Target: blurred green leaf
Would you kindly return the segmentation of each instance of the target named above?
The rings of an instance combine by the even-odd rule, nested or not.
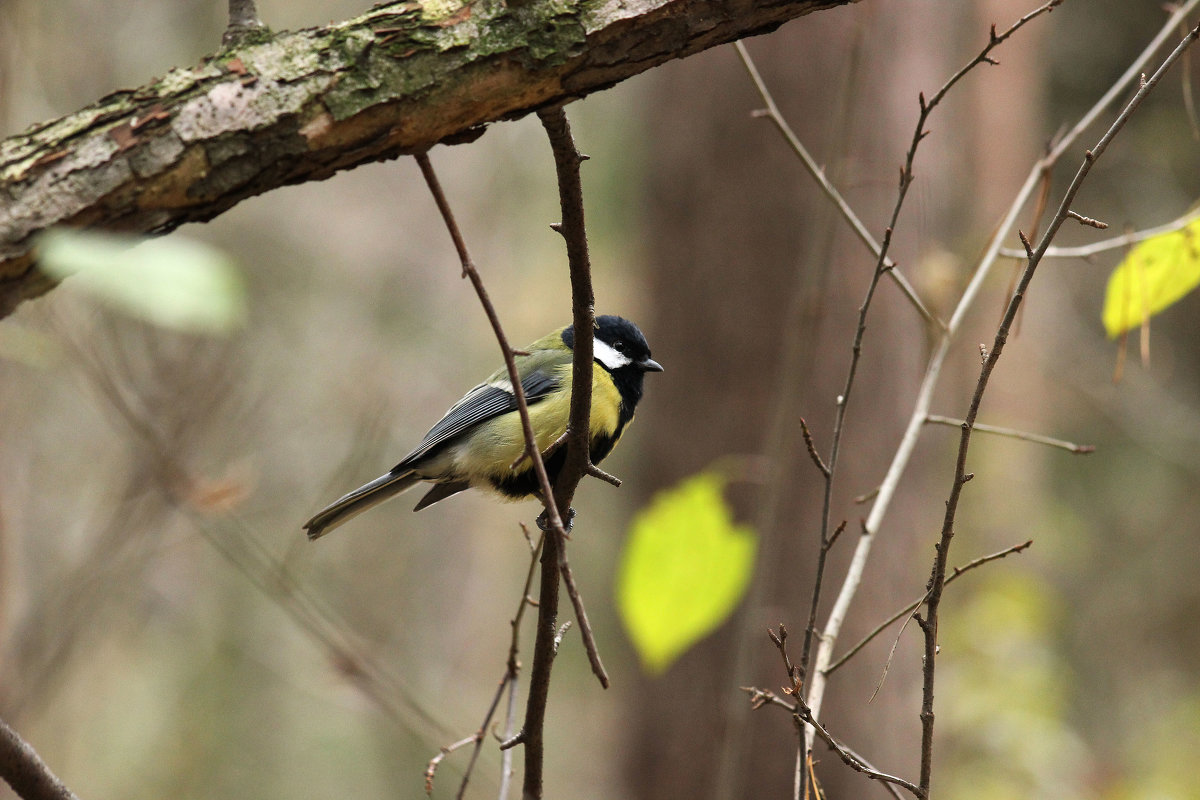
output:
[[[1200,219],[1179,230],[1150,238],[1135,246],[1113,272],[1108,283],[1102,318],[1109,337],[1113,338],[1142,324],[1144,320],[1172,305],[1200,284],[1200,248],[1197,239],[1200,235]]]
[[[240,274],[227,256],[213,247],[179,236],[147,240],[104,233],[59,228],[47,232],[38,241],[38,266],[50,276],[60,280],[71,277],[71,284],[125,313],[140,317],[160,326],[196,333],[225,333],[242,325],[247,315],[245,288]]]
[[[665,671],[682,653],[722,623],[741,600],[752,576],[757,540],[751,527],[735,524],[723,494],[725,477],[709,471],[692,477],[670,490],[661,493],[634,521],[622,555],[617,582],[618,611],[647,671],[657,675]]]

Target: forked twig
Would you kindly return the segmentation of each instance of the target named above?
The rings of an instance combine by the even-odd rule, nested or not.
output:
[[[792,701],[785,700],[773,692],[755,687],[741,687],[749,696],[752,707],[756,709],[771,705],[783,708],[789,712],[801,723],[806,724],[816,731],[818,736],[830,747],[847,766],[871,779],[903,788],[920,800],[925,796],[915,784],[903,778],[885,773],[875,768],[850,749],[841,744],[822,724],[814,719],[810,710],[801,698],[794,695]]]
[[[827,196],[834,204],[860,240],[876,258],[882,258],[886,269],[901,291],[927,323],[944,329],[944,323],[935,316],[921,300],[915,289],[891,259],[881,254],[881,248],[861,220],[830,181],[784,118],[744,44],[740,39],[735,44],[735,48],[766,107],[763,114],[771,120],[806,169]]]
[[[493,698],[480,726],[474,734],[441,749],[428,763],[425,774],[425,790],[428,795],[432,795],[434,781],[437,768],[445,757],[471,742],[475,745],[470,759],[464,772],[456,798],[460,800],[464,798],[468,784],[493,717],[506,689],[510,689],[510,698],[515,695],[515,687],[520,667],[518,658],[520,629],[526,607],[533,604],[529,593],[544,541],[544,537],[531,547],[531,558],[518,607],[509,624],[512,630],[506,667]],[[501,794],[506,793],[509,768],[507,762],[509,754],[506,750],[502,759]],[[511,702],[509,713],[511,718]]]
[[[911,615],[927,597],[927,593],[908,605],[879,624],[844,654],[823,671],[827,675],[833,673],[886,629],[899,620]],[[956,567],[946,581],[947,586],[962,574],[989,562],[1001,559],[1011,554],[1020,553],[1032,545],[1033,540],[1028,540],[1022,543],[974,560],[961,567]]]
[[[1126,247],[1157,236],[1181,230],[1200,218],[1200,208],[1197,208],[1169,223],[1084,245],[1068,247],[1054,246],[1047,248],[1042,258],[1087,258],[1105,252]],[[1022,251],[1011,248],[1001,248],[1000,255],[1007,257],[1024,259],[1027,255]]]

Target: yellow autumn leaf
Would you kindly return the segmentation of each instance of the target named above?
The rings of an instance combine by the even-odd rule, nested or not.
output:
[[[744,595],[753,572],[757,541],[752,528],[735,523],[723,493],[725,477],[710,471],[690,477],[676,487],[660,493],[634,521],[621,558],[616,585],[618,612],[647,672],[661,674],[690,647],[717,627],[727,618]]]
[[[1109,337],[1114,338],[1127,331],[1141,326],[1145,320],[1174,304],[1200,284],[1200,219],[1179,230],[1149,238],[1135,246],[1110,276],[1103,308],[1102,319]]]

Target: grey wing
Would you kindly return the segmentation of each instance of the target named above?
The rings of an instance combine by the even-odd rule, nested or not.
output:
[[[392,473],[409,469],[416,462],[442,445],[471,428],[488,420],[517,409],[516,396],[507,388],[508,384],[506,380],[503,384],[487,383],[476,386],[450,408],[440,421],[433,426],[418,446],[393,469]],[[551,393],[561,385],[561,380],[551,372],[538,369],[526,376],[521,383],[528,404],[533,404]]]

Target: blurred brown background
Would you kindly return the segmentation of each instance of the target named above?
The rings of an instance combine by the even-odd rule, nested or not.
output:
[[[401,159],[245,202],[210,224],[180,230],[233,253],[251,285],[252,323],[227,341],[183,337],[114,315],[65,285],[0,325],[0,711],[83,798],[421,796],[423,768],[436,749],[475,730],[500,677],[528,554],[517,525],[534,511],[465,495],[414,517],[404,497],[311,546],[298,527],[320,505],[390,467],[461,392],[498,363],[498,352],[413,163]],[[794,740],[778,709],[745,714],[742,684],[778,688],[785,678],[764,629],[783,621],[798,635],[806,621],[821,485],[799,442],[796,415],[808,419],[824,451],[871,262],[766,121],[749,116],[761,104],[732,47],[658,69],[568,108],[582,150],[598,307],[639,321],[667,373],[651,377],[637,423],[606,467],[628,481],[620,491],[592,480],[580,491],[572,557],[615,686],[598,688],[573,631],[563,642],[551,697],[548,796],[578,798],[790,797]],[[1194,296],[1154,321],[1151,365],[1128,364],[1121,385],[1111,382],[1117,347],[1104,339],[1098,309],[1116,252],[1092,262],[1052,261],[1041,268],[980,419],[1098,445],[1086,459],[1010,440],[976,437],[952,564],[1034,538],[1032,550],[958,582],[944,606],[935,789],[946,796],[1060,798],[1198,797],[1192,757],[1200,747],[1197,510],[1200,425]],[[933,118],[893,253],[927,298],[947,315],[997,220],[1047,140],[1104,92],[1165,20],[1157,1],[1070,0],[997,51],[1001,65],[973,73]],[[929,94],[983,45],[990,22],[1007,26],[1034,3],[866,0],[805,18],[747,44],[784,112],[877,237],[881,235],[922,90]],[[728,456],[768,458],[732,488],[740,516],[765,526],[755,601],[658,680],[643,677],[612,609],[613,570],[628,519],[655,491]],[[8,134],[199,59],[219,42],[226,4],[0,0],[0,132]],[[493,126],[479,142],[431,153],[512,340],[525,343],[570,318],[550,149],[535,119]],[[1163,85],[1095,170],[1075,207],[1120,229],[1157,225],[1182,214],[1198,195],[1197,138],[1183,111],[1182,69]],[[878,484],[909,414],[928,350],[920,320],[887,282],[873,309],[846,438],[834,515],[857,525],[855,498]],[[842,641],[846,646],[923,590],[952,469],[954,430],[927,429],[884,527]],[[824,714],[834,731],[890,773],[916,774],[920,633],[910,627],[876,700],[869,703],[894,635],[882,636],[834,679]],[[933,411],[961,417],[977,374],[978,342],[991,340],[1012,270],[1005,263],[988,283],[942,379]],[[260,0],[261,16],[275,29],[319,24],[363,11],[362,3]],[[819,750],[831,797],[886,796]],[[488,746],[468,796],[495,796],[500,759]],[[453,797],[465,754],[442,765],[435,797]],[[845,541],[831,559],[831,599],[851,548]],[[1061,243],[1093,241],[1097,232],[1066,226]],[[782,363],[797,364],[802,379],[781,384]]]

